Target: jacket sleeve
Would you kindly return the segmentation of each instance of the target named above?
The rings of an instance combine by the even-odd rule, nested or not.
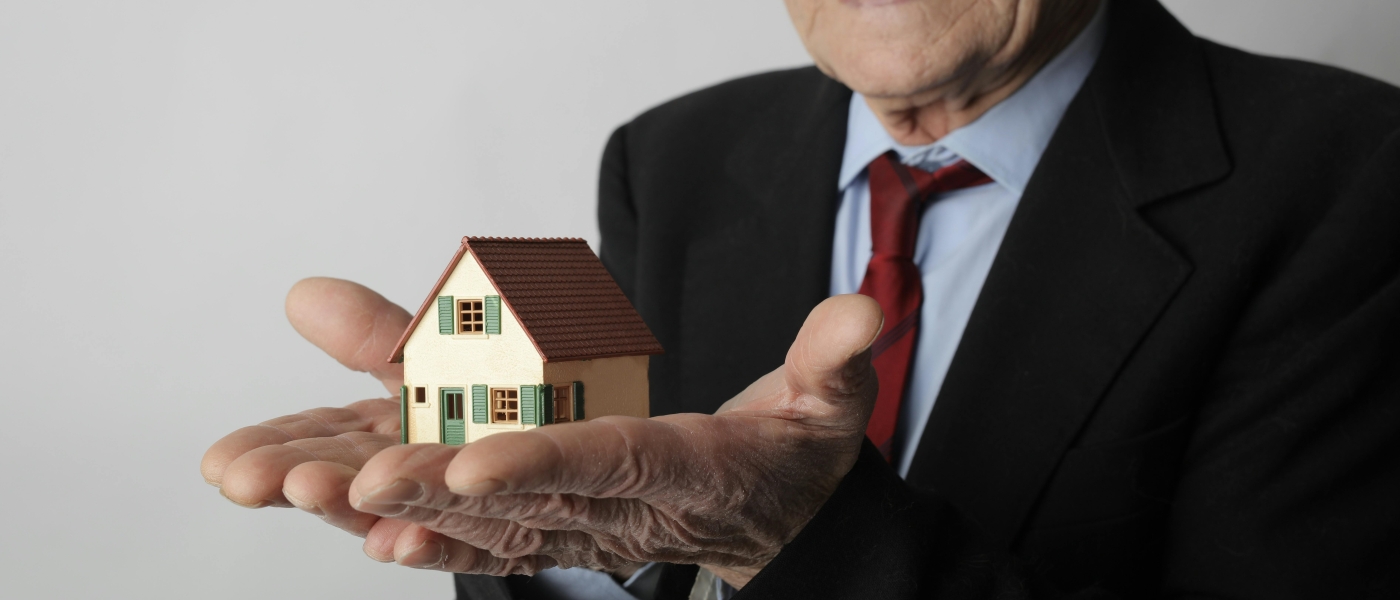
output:
[[[910,489],[867,439],[855,465],[817,514],[771,563],[735,596],[736,600],[767,598],[882,598],[889,599],[938,598],[954,599],[1055,597],[1051,590],[1039,585],[1011,555],[989,546],[987,535],[935,494],[922,494]]]
[[[628,180],[626,137],[626,125],[613,131],[605,147],[599,181],[597,216],[601,235],[599,257],[628,298],[636,304],[637,251],[639,226],[637,212],[632,201]]]

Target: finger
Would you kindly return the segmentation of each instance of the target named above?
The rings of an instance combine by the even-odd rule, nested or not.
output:
[[[327,523],[359,537],[366,537],[373,526],[380,520],[380,516],[355,510],[350,504],[347,495],[350,487],[358,471],[345,465],[324,461],[314,461],[300,464],[288,473],[283,489],[283,494],[294,506],[319,517]]]
[[[547,555],[564,565],[609,569],[635,561],[661,560],[674,561],[703,557],[716,564],[727,564],[737,557],[751,557],[764,548],[744,532],[710,528],[703,540],[676,519],[639,500],[622,498],[593,498],[571,494],[498,494],[482,496],[461,496],[445,488],[444,464],[451,469],[455,460],[483,440],[461,449],[434,444],[395,446],[377,455],[358,476],[350,492],[351,504],[358,510],[413,523],[503,558]],[[706,491],[685,487],[664,493],[693,500]],[[672,425],[631,418],[627,421],[651,426],[681,429]],[[666,487],[668,476],[645,480],[645,484]],[[645,456],[658,446],[645,441]],[[602,446],[613,449],[619,444],[603,441]],[[634,432],[630,435],[639,440],[648,436]],[[584,434],[579,439],[597,439],[595,435]],[[745,495],[736,491],[728,496],[739,498]],[[692,418],[716,420],[694,414]],[[590,460],[579,468],[593,466]]]
[[[371,432],[391,435],[396,439],[399,429],[399,406],[397,400],[373,399],[356,402],[344,408],[319,408],[266,421],[258,425],[242,428],[217,441],[206,452],[201,462],[201,472],[207,482],[216,486],[221,486],[228,465],[251,450],[265,446],[282,444],[304,438],[330,437],[350,432]]]
[[[511,558],[537,554],[569,557],[570,562],[597,566],[612,565],[617,559],[605,557],[589,534],[585,498],[558,496],[521,501],[511,497],[466,497],[453,493],[443,484],[445,471],[460,448],[436,444],[413,444],[390,448],[376,456],[357,476],[348,493],[349,504],[356,510],[412,523],[449,536],[500,557]],[[532,520],[561,524],[556,529],[570,531],[544,531],[530,524]]]
[[[327,437],[352,432],[368,432],[384,434],[399,434],[399,400],[390,398],[363,400],[342,408],[324,407],[312,409],[263,422],[261,426],[279,430],[296,439]]]
[[[792,422],[810,430],[828,430],[840,435],[818,437],[856,444],[870,414],[878,384],[869,356],[870,347],[880,330],[882,319],[878,304],[868,297],[851,295],[829,298],[812,311],[793,344],[782,370],[755,383],[739,404],[729,406],[724,419],[691,414],[649,419],[610,417],[513,433],[498,433],[469,445],[457,453],[444,478],[454,493],[472,496],[528,492],[577,494],[592,497],[639,498],[693,492],[706,495],[743,495],[744,490],[693,489],[714,479],[708,475],[737,467],[733,464],[708,464],[727,456],[751,456],[754,440],[791,438]],[[755,455],[751,460],[761,463],[765,457]]]
[[[461,448],[443,477],[452,492],[467,496],[490,496],[500,494],[543,493],[573,494],[594,498],[650,498],[722,493],[714,487],[714,474],[735,466],[729,458],[751,452],[753,440],[782,436],[789,423],[777,418],[723,418],[694,414],[680,414],[648,419],[614,416],[517,432],[498,433]]]
[[[781,395],[792,396],[786,381],[785,368],[779,367],[750,384],[739,394],[725,402],[715,411],[716,415],[739,412],[751,412],[766,399]],[[772,406],[762,406],[764,410]]]
[[[465,541],[503,557],[537,554],[552,556],[563,565],[608,569],[620,567],[631,561],[689,562],[701,558],[717,564],[728,564],[736,557],[754,557],[770,549],[766,542],[735,526],[733,531],[712,531],[700,537],[654,506],[635,499],[593,498],[568,494],[524,494],[460,497],[451,507],[429,522],[415,521],[422,526]],[[402,514],[426,515],[429,509],[411,509]],[[499,523],[509,524],[503,528],[492,530]],[[514,548],[505,542],[516,541]]]
[[[380,518],[371,528],[365,538],[363,549],[367,556],[379,562],[391,562],[395,561],[394,548],[398,537],[401,532],[413,524],[403,520],[388,518]]]
[[[424,505],[400,507],[397,514],[423,526],[465,541],[504,557],[538,554],[578,556],[580,562],[596,567],[615,562],[596,556],[602,546],[616,549],[615,541],[628,536],[644,537],[643,532],[656,529],[662,520],[654,508],[632,499],[592,498],[571,494],[500,494],[489,496],[463,496],[449,493],[429,506]],[[640,560],[651,560],[631,553],[623,553]]]
[[[498,433],[461,448],[446,471],[444,481],[453,493],[474,497],[529,493],[578,495],[586,497],[685,501],[687,497],[730,497],[737,500],[748,496],[746,489],[724,489],[735,482],[715,478],[716,474],[736,468],[763,470],[768,457],[755,455],[755,441],[768,440],[791,434],[792,424],[782,419],[746,417],[723,418],[696,414],[680,414],[648,419],[614,416],[517,432]]]
[[[877,303],[868,297],[856,293],[828,298],[811,311],[787,355],[783,369],[785,380],[789,387],[815,400],[801,407],[805,419],[812,424],[863,428],[873,406],[878,384],[870,358],[870,350],[882,328],[883,314]]]
[[[758,478],[801,479],[813,474],[777,470],[762,450],[786,448],[800,457],[802,448],[829,455],[832,443],[857,445],[878,386],[870,360],[870,348],[882,325],[880,307],[867,297],[846,296],[829,299],[814,309],[792,347],[783,368],[757,383],[722,416],[681,415],[652,419],[609,417],[515,433],[500,433],[470,444],[456,453],[442,479],[452,492],[504,505],[502,498],[531,493],[588,496],[587,511],[552,524],[524,517],[520,523],[568,527],[584,521],[613,535],[594,536],[604,550],[630,557],[643,553],[692,551],[719,565],[740,557],[755,558],[790,539],[791,530],[780,527],[766,533],[771,539],[752,539],[744,520],[707,519],[702,514],[657,514],[658,507],[673,507],[681,513],[709,498],[709,515],[739,515],[755,491],[749,485]],[[825,467],[837,481],[850,464],[830,460]],[[746,470],[747,476],[716,476]],[[732,544],[732,538],[749,539],[751,543]],[[694,527],[696,517],[706,522]]]
[[[463,573],[474,573],[501,576],[516,574],[532,575],[541,570],[558,565],[554,559],[544,556],[526,556],[511,558],[502,558],[466,543],[415,525],[410,525],[402,530],[397,537],[393,552],[394,558],[401,565],[418,568]]]
[[[315,461],[331,461],[358,470],[376,453],[387,447],[399,444],[396,436],[358,432],[351,432],[332,437],[295,440],[285,444],[264,446],[249,451],[236,459],[225,469],[220,490],[225,497],[238,504],[254,508],[291,505],[282,492],[287,475],[300,464]]]
[[[498,433],[463,447],[453,459],[443,479],[454,493],[471,496],[532,492],[575,494],[594,497],[640,498],[657,489],[667,487],[676,473],[671,467],[676,456],[694,456],[697,461],[705,458],[693,450],[707,442],[691,430],[677,425],[676,421],[610,416],[583,422],[539,428],[523,432]]]
[[[563,530],[542,530],[529,525],[533,518],[516,521],[478,517],[460,512],[407,505],[389,511],[397,516],[382,519],[409,523],[444,535],[501,558],[516,558],[534,555],[547,555],[568,566],[587,566],[593,568],[612,568],[633,560],[646,560],[634,551],[624,557],[605,550],[593,536],[601,534],[578,530],[583,526],[577,522],[568,522]],[[370,505],[363,510],[376,511],[384,509],[383,505]],[[602,538],[611,541],[619,537],[615,535]]]
[[[410,444],[389,449],[372,459],[356,477],[347,496],[349,505],[360,511],[414,523],[452,536],[502,556],[519,556],[535,553],[544,543],[544,534],[505,520],[479,518],[461,510],[470,499],[452,493],[443,483],[443,475],[459,448],[437,444]]]
[[[402,364],[388,363],[389,356],[411,321],[411,314],[367,287],[348,281],[330,278],[317,277],[302,280],[293,286],[286,299],[285,309],[292,326],[305,338],[350,369],[370,373],[381,381],[389,391],[396,392],[403,379]]]
[[[363,505],[400,506],[430,498],[437,494],[448,496],[452,494],[440,492],[443,473],[461,447],[438,444],[408,444],[385,450],[374,457],[363,466],[349,491],[348,497],[351,504],[358,507]]]

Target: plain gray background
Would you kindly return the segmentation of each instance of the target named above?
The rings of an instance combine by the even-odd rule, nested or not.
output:
[[[779,1],[721,0],[687,3],[635,0],[503,2],[66,2],[0,1],[0,352],[0,380],[10,385],[0,448],[0,598],[448,598],[448,576],[375,563],[361,554],[359,540],[290,509],[243,510],[202,482],[196,466],[204,449],[224,433],[277,415],[384,394],[368,376],[348,373],[297,336],[281,314],[284,291],[302,276],[330,275],[362,282],[415,309],[464,234],[586,237],[597,246],[593,204],[597,159],[609,131],[647,107],[692,89],[747,73],[807,62]],[[1168,6],[1201,35],[1252,50],[1328,62],[1400,83],[1400,3],[1393,0],[1172,0]]]

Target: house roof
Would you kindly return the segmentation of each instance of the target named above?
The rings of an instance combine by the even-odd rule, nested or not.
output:
[[[661,354],[663,349],[604,266],[582,238],[502,238],[469,236],[462,239],[462,244],[405,331],[389,358],[389,362],[402,362],[405,344],[422,319],[435,304],[435,298],[464,255],[469,253],[478,263],[546,362],[578,360],[620,356]]]

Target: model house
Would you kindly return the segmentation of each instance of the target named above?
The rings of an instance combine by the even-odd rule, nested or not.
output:
[[[554,423],[580,421],[607,415],[649,416],[647,368],[649,355],[662,353],[662,348],[605,268],[583,239],[551,239],[466,237],[399,341],[390,361],[404,363],[405,381],[401,393],[403,442],[463,444],[500,431],[519,431]]]

